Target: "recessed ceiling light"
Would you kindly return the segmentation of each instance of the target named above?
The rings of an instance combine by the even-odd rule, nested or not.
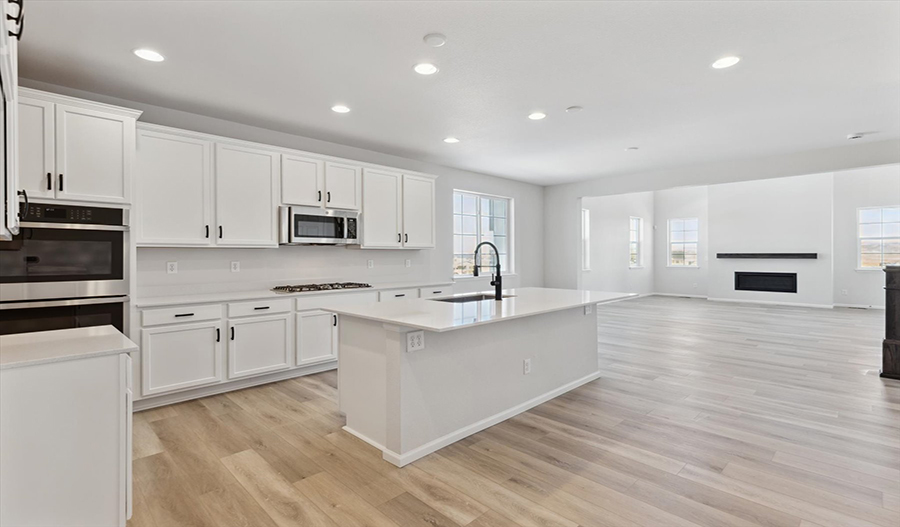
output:
[[[350,110],[350,108],[346,106],[342,105],[336,105],[331,108],[333,112],[340,113],[348,113]]]
[[[153,50],[142,48],[133,50],[133,53],[140,58],[148,61],[155,62],[161,62],[165,60],[165,57],[161,54]]]
[[[446,43],[446,39],[445,35],[438,33],[432,33],[425,36],[422,40],[428,45],[434,47],[441,47]]]
[[[434,65],[430,63],[421,63],[414,66],[414,71],[422,75],[431,75],[438,72],[438,68]]]
[[[530,114],[529,113],[528,118],[532,120],[541,120],[545,118],[547,114],[540,112],[534,112]]]
[[[719,59],[714,62],[711,66],[715,69],[722,69],[730,67],[736,65],[740,60],[740,58],[736,56],[727,56]]]
[[[579,106],[575,105],[577,106],[571,106],[567,108],[566,107],[566,112],[569,113],[575,113],[579,112],[583,110],[583,107]]]
[[[443,141],[446,143],[454,144],[460,142],[458,138],[452,137],[446,137]]]
[[[625,148],[626,153],[627,152],[631,152],[638,151],[639,149],[639,147],[635,146],[632,146]]]

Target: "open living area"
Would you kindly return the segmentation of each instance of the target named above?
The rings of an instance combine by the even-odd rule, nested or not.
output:
[[[0,527],[897,527],[900,523],[900,1],[452,1],[0,0],[0,153]]]

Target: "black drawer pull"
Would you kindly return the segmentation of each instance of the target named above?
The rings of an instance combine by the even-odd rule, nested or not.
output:
[[[407,295],[403,294],[395,294],[394,296],[398,298],[400,297],[404,297]]]
[[[439,294],[443,293],[443,291],[433,291],[432,294]]]
[[[183,313],[179,314],[175,314],[174,316],[177,318],[194,316],[194,313]]]
[[[266,310],[270,309],[270,306],[262,306],[258,307],[254,307],[254,310]]]

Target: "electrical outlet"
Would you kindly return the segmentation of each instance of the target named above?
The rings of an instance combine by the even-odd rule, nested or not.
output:
[[[414,331],[406,334],[407,340],[407,352],[420,351],[425,349],[425,344],[424,331]]]
[[[848,290],[846,289],[842,289],[841,291],[841,295],[843,296],[847,296],[848,294]]]
[[[240,262],[238,261],[232,261],[230,265],[230,268],[231,272],[240,272]]]
[[[591,314],[593,306],[591,305],[585,305],[584,308],[584,314],[587,315]]]
[[[368,261],[367,259],[367,268],[370,269],[374,268],[374,261],[373,259],[369,259]]]
[[[177,274],[178,270],[177,262],[172,261],[174,262],[167,262],[166,266],[166,270],[167,274]]]
[[[526,375],[530,374],[532,369],[531,359],[530,358],[528,359],[524,359],[523,364],[523,374]]]
[[[410,268],[411,266],[411,261],[410,259],[406,259],[405,262],[405,266],[406,268]]]

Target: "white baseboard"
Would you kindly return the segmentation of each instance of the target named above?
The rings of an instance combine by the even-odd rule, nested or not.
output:
[[[865,309],[885,310],[887,308],[884,306],[869,305],[857,304],[845,304],[835,303],[834,307],[846,308]]]
[[[691,298],[704,299],[709,298],[705,295],[678,294],[672,293],[664,293],[655,292],[646,296],[655,296],[674,297]]]
[[[715,298],[711,297],[707,300],[720,302],[743,303],[770,305],[778,305],[794,307],[805,307],[823,309],[831,309],[835,306],[832,304],[822,304],[800,303],[773,301],[756,300],[748,299],[737,299]]]
[[[354,430],[346,426],[342,429],[383,452],[383,459],[397,466],[402,467],[442,448],[526,411],[536,406],[600,377],[602,372],[597,371],[517,405],[440,437],[414,449],[404,454],[399,454],[389,449]]]
[[[303,368],[292,369],[273,373],[265,375],[232,381],[180,392],[155,396],[147,396],[133,402],[133,411],[135,412],[209,396],[259,385],[313,374],[338,368],[336,360],[313,365]]]

